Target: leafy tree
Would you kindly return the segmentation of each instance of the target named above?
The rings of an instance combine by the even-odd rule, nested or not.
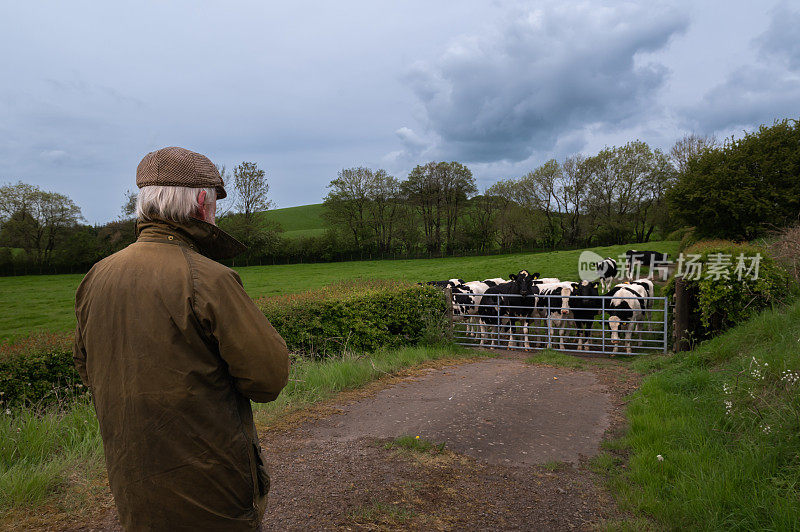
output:
[[[325,216],[332,224],[345,226],[352,237],[356,247],[360,249],[369,232],[368,223],[370,202],[376,174],[370,169],[365,167],[354,167],[340,170],[336,179],[332,180],[328,186],[330,191],[325,198],[323,204],[326,209]]]
[[[784,119],[768,127],[763,125],[755,132],[746,133],[742,139],[728,139],[721,148],[705,150],[699,157],[690,161],[684,174],[679,174],[677,182],[668,192],[669,203],[674,212],[688,225],[695,226],[698,236],[745,240],[757,237],[769,229],[784,227],[797,220],[800,209],[800,126],[797,120]]]
[[[17,184],[0,186],[0,222],[2,226],[0,240],[12,247],[21,247],[35,256],[36,263],[48,265],[52,254],[62,236],[82,219],[80,208],[66,195],[44,191],[36,186],[18,182]]]
[[[234,187],[237,196],[235,206],[236,211],[242,214],[246,223],[250,225],[254,224],[256,213],[267,210],[273,206],[273,202],[268,199],[269,186],[266,180],[265,171],[258,168],[257,164],[252,162],[243,162],[234,169]]]
[[[452,247],[460,216],[469,196],[478,191],[471,170],[457,162],[430,162],[424,165],[419,165],[412,170],[406,181],[401,183],[400,188],[402,195],[417,211],[422,219],[427,249],[431,252],[440,252],[443,246],[449,251]]]
[[[124,194],[125,198],[121,210],[121,219],[131,219],[135,217],[136,209],[136,205],[138,197],[138,192],[128,189]]]

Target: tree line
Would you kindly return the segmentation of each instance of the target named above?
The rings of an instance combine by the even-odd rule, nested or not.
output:
[[[323,235],[291,239],[284,237],[282,227],[262,214],[272,206],[266,174],[255,162],[242,162],[230,175],[224,166],[217,166],[230,190],[218,208],[218,224],[250,247],[235,265],[395,257],[414,257],[574,248],[640,242],[665,238],[678,228],[693,227],[697,237],[720,237],[740,240],[756,238],[769,230],[796,222],[800,205],[800,129],[796,120],[784,120],[719,144],[713,137],[689,135],[679,140],[667,153],[636,140],[618,147],[609,147],[592,156],[576,155],[560,160],[549,160],[520,177],[499,180],[479,193],[471,169],[458,162],[430,162],[418,165],[402,181],[382,169],[359,167],[341,169],[330,182],[323,204],[326,227]],[[84,271],[99,259],[124,247],[134,240],[135,192],[126,192],[119,219],[97,227],[83,223],[80,209],[69,197],[20,182],[0,187],[0,273]]]

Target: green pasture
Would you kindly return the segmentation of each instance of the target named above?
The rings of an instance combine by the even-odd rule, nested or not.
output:
[[[251,297],[257,297],[300,292],[345,280],[360,279],[398,279],[412,281],[442,280],[455,277],[470,280],[507,276],[522,269],[540,273],[544,277],[558,277],[564,279],[576,279],[580,250],[537,253],[427,259],[366,261],[259,266],[236,268],[242,278],[245,288]],[[0,341],[26,335],[37,330],[71,331],[75,323],[73,311],[74,294],[83,275],[49,275],[38,276],[1,277],[0,285]],[[678,242],[662,241],[636,246],[639,248],[667,252],[673,255],[677,252]],[[591,249],[602,255],[615,257],[629,249],[632,245],[619,245]]]
[[[294,239],[302,237],[319,236],[325,233],[325,223],[321,216],[324,210],[322,203],[287,208],[275,209],[261,213],[262,219],[268,219],[278,222],[284,230],[283,237],[290,239]]]

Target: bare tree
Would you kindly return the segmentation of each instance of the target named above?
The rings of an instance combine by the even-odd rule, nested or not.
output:
[[[676,142],[670,151],[670,159],[677,172],[682,175],[686,172],[688,165],[691,160],[695,159],[707,149],[715,149],[718,145],[717,139],[712,135],[703,136],[691,133]]]

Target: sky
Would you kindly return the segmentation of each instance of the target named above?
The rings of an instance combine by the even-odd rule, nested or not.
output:
[[[126,190],[135,188],[135,168],[146,153],[167,146],[181,146],[201,153],[230,170],[242,161],[253,161],[266,171],[271,197],[278,208],[321,202],[339,169],[355,166],[383,168],[402,180],[415,165],[434,160],[456,160],[470,167],[481,191],[498,179],[521,176],[545,161],[641,140],[664,151],[689,132],[725,139],[780,119],[800,116],[800,1],[606,2],[471,0],[449,1],[207,1],[23,2],[0,0],[0,184],[21,181],[70,196],[81,208],[87,223],[101,224],[119,217]]]

